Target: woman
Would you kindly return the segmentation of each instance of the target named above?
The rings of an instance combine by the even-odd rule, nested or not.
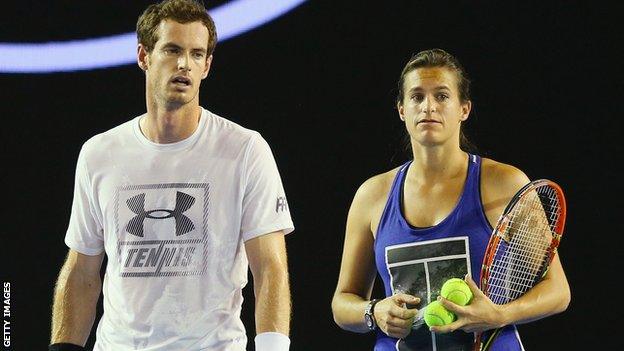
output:
[[[558,256],[554,259],[548,272],[542,281],[522,297],[505,305],[496,305],[480,292],[471,277],[477,278],[492,228],[511,197],[530,180],[523,172],[512,166],[465,152],[462,148],[463,140],[462,125],[467,119],[471,110],[468,79],[460,63],[451,55],[439,48],[421,52],[412,57],[402,71],[398,86],[397,109],[409,135],[413,159],[400,167],[373,177],[364,182],[355,195],[348,216],[340,276],[332,303],[335,322],[342,328],[356,332],[378,331],[375,350],[471,350],[475,333],[507,325],[496,340],[491,350],[522,350],[521,341],[514,325],[542,318],[565,310],[570,300],[569,286]],[[441,284],[451,277],[465,277],[475,296],[470,305],[462,307],[442,299],[445,306],[456,313],[458,320],[448,325],[429,329],[421,323],[414,323],[419,309],[438,297]],[[371,291],[378,272],[385,286],[385,298],[371,299]]]

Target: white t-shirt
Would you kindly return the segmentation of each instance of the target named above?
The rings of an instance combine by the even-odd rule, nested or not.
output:
[[[289,233],[294,229],[279,173],[269,146],[259,133],[242,127],[203,109],[198,128],[189,138],[169,145],[153,143],[142,134],[139,127],[140,116],[88,140],[83,146],[78,159],[72,212],[65,242],[73,250],[88,255],[98,255],[105,249],[108,259],[103,286],[104,312],[97,329],[95,350],[115,351],[134,350],[245,350],[247,339],[240,315],[242,300],[242,288],[247,284],[248,265],[244,244],[246,240],[279,230]]]

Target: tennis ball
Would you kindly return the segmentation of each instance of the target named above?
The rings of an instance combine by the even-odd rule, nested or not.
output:
[[[449,311],[438,301],[434,301],[425,307],[424,316],[425,323],[430,327],[435,326],[439,326],[448,324],[454,321],[456,317],[455,314]]]
[[[444,283],[441,289],[440,295],[456,304],[463,306],[470,303],[473,295],[469,287],[465,281],[461,279],[457,278],[451,278]]]

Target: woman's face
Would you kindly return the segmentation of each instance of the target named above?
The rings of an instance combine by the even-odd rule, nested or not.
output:
[[[443,67],[423,67],[411,71],[405,75],[403,90],[403,101],[399,103],[397,107],[401,118],[405,123],[412,142],[428,147],[442,145],[448,142],[456,142],[459,146],[459,137],[461,122],[468,118],[471,106],[470,102],[461,102],[458,88],[457,75],[450,69]]]

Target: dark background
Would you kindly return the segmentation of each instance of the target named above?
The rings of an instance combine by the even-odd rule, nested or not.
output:
[[[216,113],[262,133],[272,147],[287,191],[296,231],[287,237],[293,299],[292,350],[372,350],[372,336],[344,332],[333,323],[330,305],[339,270],[347,211],[356,189],[367,178],[401,164],[408,158],[401,152],[403,133],[394,105],[398,75],[412,53],[438,46],[459,57],[473,81],[473,112],[466,126],[469,138],[478,146],[481,154],[522,169],[531,179],[551,178],[565,189],[569,207],[568,222],[560,253],[572,290],[572,301],[567,312],[519,327],[526,350],[602,348],[618,329],[621,305],[609,290],[617,281],[622,247],[619,198],[622,189],[616,165],[621,160],[622,92],[621,39],[617,39],[619,10],[604,3],[543,2],[505,4],[443,1],[439,2],[396,1],[365,5],[358,2],[312,0],[273,22],[217,46],[211,72],[201,89],[201,104]],[[128,66],[84,72],[35,75],[0,74],[3,154],[2,170],[4,201],[0,276],[11,283],[11,350],[44,350],[49,341],[51,300],[55,280],[67,251],[63,240],[70,213],[75,162],[83,141],[144,112],[144,78],[137,66]],[[149,1],[89,2],[58,1],[47,5],[26,1],[9,5],[0,12],[0,42],[66,40],[133,31],[136,18]],[[251,284],[247,288],[243,319],[250,335],[254,335]],[[210,8],[228,1],[206,2]]]

